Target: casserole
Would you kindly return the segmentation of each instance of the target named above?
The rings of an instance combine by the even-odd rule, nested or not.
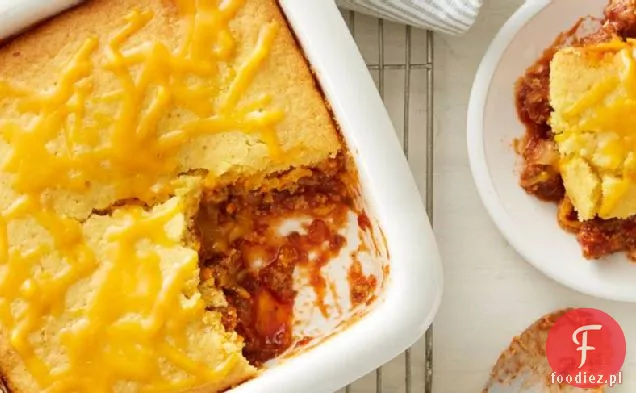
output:
[[[336,388],[398,354],[418,338],[430,322],[439,301],[439,289],[423,284],[421,279],[439,281],[441,273],[435,245],[414,183],[384,110],[371,123],[363,108],[381,104],[370,78],[351,77],[357,60],[358,70],[365,68],[353,46],[342,49],[344,55],[348,49],[354,53],[339,59],[349,59],[347,68],[337,73],[332,67],[336,65],[323,63],[312,57],[312,45],[319,47],[325,43],[308,33],[303,36],[303,26],[315,26],[316,15],[324,15],[321,24],[333,24],[333,30],[343,32],[344,25],[335,7],[313,9],[313,15],[306,6],[301,12],[282,2],[283,9],[320,82],[357,167],[361,189],[360,205],[368,212],[375,240],[381,239],[382,232],[386,239],[386,247],[380,241],[374,242],[378,256],[364,262],[381,275],[382,291],[377,294],[377,300],[364,307],[355,309],[342,303],[345,312],[333,319],[315,319],[315,305],[305,306],[311,311],[304,315],[302,304],[295,314],[303,335],[311,337],[316,346],[308,350],[291,348],[290,353],[267,364],[260,376],[239,386],[235,390],[250,389],[257,391],[283,391],[299,389],[305,391],[326,391]],[[369,100],[355,110],[337,99],[339,88],[330,83],[342,83],[345,76],[352,92],[370,92]],[[387,171],[386,165],[375,165],[360,159],[365,150],[378,161],[390,162],[395,171]],[[397,180],[391,195],[379,196],[372,190],[379,185],[385,186]],[[353,367],[344,368],[342,351],[347,352],[351,359],[364,359]],[[347,281],[336,268],[330,281],[347,285]],[[363,136],[346,133],[347,128],[364,129],[368,133]],[[421,251],[432,252],[431,256],[426,256],[426,262],[417,261],[413,255],[422,256]],[[390,234],[399,227],[411,233]],[[377,319],[391,322],[389,326],[373,323]],[[393,264],[395,257],[406,262],[403,266]],[[330,357],[320,358],[330,347],[333,351]],[[346,320],[360,319],[349,327]],[[331,336],[338,330],[342,332],[322,342],[323,338]],[[333,37],[321,31],[321,39]],[[299,367],[308,367],[306,372],[297,372]],[[354,244],[357,233],[347,240]],[[395,246],[398,242],[409,246],[404,248]],[[340,365],[338,374],[329,373]],[[400,318],[387,314],[399,312]],[[423,247],[417,252],[407,255],[418,247]],[[338,266],[333,260],[329,266]],[[422,242],[419,236],[424,236],[426,240]],[[277,377],[282,372],[285,378]],[[388,254],[391,258],[381,258]]]

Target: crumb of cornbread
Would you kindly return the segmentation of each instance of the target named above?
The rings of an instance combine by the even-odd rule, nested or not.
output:
[[[598,177],[589,164],[583,159],[579,157],[573,157],[562,161],[559,168],[564,182],[573,205],[577,207],[577,211],[581,219],[589,219],[595,216],[597,209],[597,204],[601,191]]]
[[[581,220],[588,220],[597,216],[605,219],[614,218],[625,218],[636,214],[636,162],[635,158],[636,150],[636,103],[630,90],[634,80],[629,80],[630,68],[635,66],[624,51],[634,52],[633,44],[608,44],[606,49],[598,47],[566,48],[556,53],[550,65],[550,100],[553,110],[550,121],[560,153],[560,164],[565,188]]]

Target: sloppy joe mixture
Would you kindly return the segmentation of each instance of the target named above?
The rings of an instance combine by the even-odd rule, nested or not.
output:
[[[196,223],[201,243],[201,286],[221,287],[229,304],[221,310],[225,329],[235,331],[245,340],[244,355],[256,367],[283,353],[294,344],[301,345],[309,341],[308,337],[294,338],[292,334],[293,308],[297,292],[294,286],[293,274],[297,267],[306,271],[316,296],[316,306],[325,317],[329,317],[325,297],[328,285],[320,269],[341,252],[347,240],[340,232],[347,222],[348,214],[358,210],[352,197],[351,180],[344,155],[340,155],[315,169],[311,169],[311,174],[298,180],[293,187],[281,190],[245,192],[241,185],[225,187],[219,191],[208,193],[202,201]],[[374,296],[377,284],[375,276],[365,275],[354,252],[354,261],[348,273],[352,305],[364,304]],[[288,218],[304,218],[303,230],[281,235],[277,228]],[[371,224],[363,211],[358,216],[360,230],[369,230]]]

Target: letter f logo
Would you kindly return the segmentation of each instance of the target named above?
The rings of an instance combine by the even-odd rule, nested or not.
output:
[[[586,325],[579,328],[574,331],[572,335],[572,339],[575,344],[580,345],[577,349],[577,351],[581,351],[581,362],[578,367],[579,369],[585,365],[586,361],[586,355],[588,350],[595,350],[596,348],[588,345],[588,331],[593,330],[601,330],[603,326],[599,324],[597,325]],[[582,333],[582,339],[580,343],[577,337],[579,333]]]

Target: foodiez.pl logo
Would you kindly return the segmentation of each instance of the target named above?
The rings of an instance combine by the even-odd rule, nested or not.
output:
[[[622,374],[621,369],[624,363],[626,355],[626,343],[624,333],[618,323],[606,313],[597,309],[585,308],[579,308],[567,312],[558,319],[549,331],[546,346],[546,356],[553,371],[550,376],[550,383],[561,385],[566,384],[574,387],[585,388],[593,388],[605,385],[612,386],[622,383]]]

